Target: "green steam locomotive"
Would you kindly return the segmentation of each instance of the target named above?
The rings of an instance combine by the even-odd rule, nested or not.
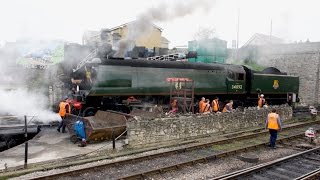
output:
[[[186,62],[180,61],[162,61],[140,60],[101,59],[101,62],[84,66],[75,72],[71,73],[71,76],[74,94],[81,103],[81,108],[84,116],[92,115],[98,110],[112,110],[126,112],[130,112],[131,107],[138,105],[128,102],[128,98],[134,98],[136,102],[142,104],[161,105],[165,107],[169,105],[173,90],[184,89],[182,81],[192,81],[192,91],[194,99],[194,106],[197,106],[197,102],[203,97],[212,100],[215,96],[219,97],[222,103],[228,100],[233,100],[236,106],[253,106],[257,104],[258,95],[262,93],[264,94],[268,104],[279,104],[288,103],[288,96],[292,102],[298,101],[299,77],[286,74],[275,68],[268,68],[260,72],[254,71],[244,66],[237,65],[213,63],[211,64]]]

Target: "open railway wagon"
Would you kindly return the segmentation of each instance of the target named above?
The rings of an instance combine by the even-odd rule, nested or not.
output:
[[[77,116],[70,114],[67,115],[65,120],[67,129],[70,134],[70,140],[75,143],[78,141],[77,137],[74,130],[74,126],[76,122],[76,121],[80,120],[84,122],[85,128],[86,138],[87,142],[96,142],[106,140],[111,140],[113,135],[116,137],[120,136],[122,134],[126,131],[126,125],[127,117],[124,115],[118,113],[107,111],[99,111],[94,115],[96,116],[83,117]]]

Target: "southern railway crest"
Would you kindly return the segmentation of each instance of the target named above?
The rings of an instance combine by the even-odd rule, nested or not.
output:
[[[274,89],[278,89],[279,87],[279,81],[278,80],[274,80],[273,87]]]

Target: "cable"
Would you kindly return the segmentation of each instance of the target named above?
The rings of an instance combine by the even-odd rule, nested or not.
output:
[[[29,122],[27,123],[28,125],[31,121],[32,123],[32,120],[35,119],[33,118],[37,116],[25,116],[28,117],[32,117],[30,121],[29,119]]]
[[[127,132],[127,128],[125,131],[116,138],[115,139],[115,140],[119,140],[117,139],[120,138],[123,134]]]
[[[82,155],[86,156],[87,155],[95,152],[101,149],[102,149],[108,145],[110,144],[107,144],[97,149],[90,152],[84,154],[80,154],[75,157]],[[116,140],[122,136],[126,131],[127,133],[127,131],[126,129],[123,133],[118,136],[115,140]]]

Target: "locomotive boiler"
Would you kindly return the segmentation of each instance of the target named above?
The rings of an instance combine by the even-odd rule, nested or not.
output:
[[[293,102],[298,101],[299,78],[279,71],[275,68],[268,68],[260,72],[254,71],[244,66],[228,64],[212,63],[208,64],[177,61],[156,61],[141,59],[126,60],[120,59],[101,58],[99,62],[95,62],[86,64],[70,75],[69,82],[73,86],[74,95],[81,106],[77,105],[78,109],[81,109],[84,116],[89,116],[94,115],[97,110],[109,110],[120,111],[128,113],[133,107],[147,105],[160,105],[164,107],[169,106],[172,89],[182,88],[179,84],[172,83],[171,79],[178,79],[182,80],[187,79],[193,81],[194,107],[201,97],[205,97],[211,100],[217,95],[223,103],[226,100],[233,100],[236,106],[251,106],[256,105],[258,96],[262,92],[265,96],[268,104],[282,104],[287,102],[289,95]],[[133,98],[135,101],[128,101]]]

